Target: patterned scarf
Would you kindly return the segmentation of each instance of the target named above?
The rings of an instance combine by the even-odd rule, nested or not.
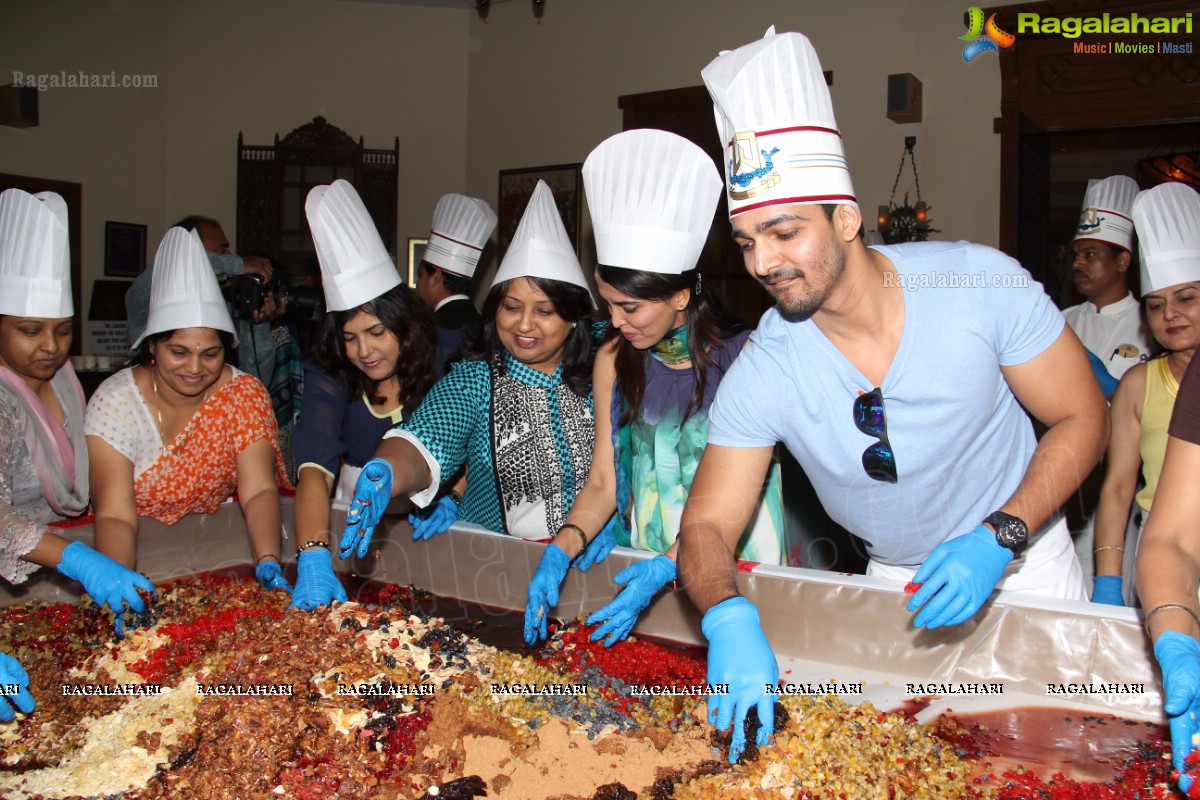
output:
[[[650,356],[669,366],[681,364],[690,360],[690,354],[688,346],[688,327],[687,322],[670,331],[650,349]]]

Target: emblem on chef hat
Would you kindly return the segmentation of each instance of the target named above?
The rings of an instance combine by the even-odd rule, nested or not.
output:
[[[1128,251],[1132,249],[1134,225],[1131,216],[1132,205],[1138,193],[1137,181],[1127,176],[1118,175],[1099,180],[1095,179],[1089,180],[1079,221],[1077,225],[1075,239],[1093,239],[1123,248]]]
[[[492,286],[518,277],[532,277],[555,280],[580,286],[591,292],[560,215],[551,190],[544,181],[539,180],[514,234],[512,241],[493,279]]]
[[[485,201],[457,194],[447,194],[440,199],[435,209],[432,228],[423,259],[432,265],[465,278],[473,277],[483,249],[497,223],[497,215]]]
[[[361,306],[400,284],[401,278],[378,233],[365,206],[352,185],[344,180],[336,180],[331,184],[314,186],[308,194],[305,210],[316,249],[322,274],[322,284],[328,309],[332,311],[343,311]]]
[[[1200,194],[1185,184],[1173,182],[1158,185],[1137,195],[1132,205],[1132,217],[1138,234],[1141,270],[1141,289],[1144,294],[1187,282],[1200,281]]]
[[[190,328],[212,328],[233,334],[235,347],[238,341],[233,323],[198,232],[175,227],[165,233],[156,253],[151,280],[151,293],[147,324],[143,334],[132,344],[135,350],[146,337],[168,331]]]
[[[24,317],[57,319],[74,316],[70,277],[67,205],[61,196],[50,191],[33,195],[14,188],[0,193],[0,314]]]
[[[764,206],[788,204],[856,204],[844,150],[821,65],[809,40],[800,33],[776,34],[772,26],[762,40],[723,53],[702,70],[702,78],[712,98],[719,136],[726,150],[725,176],[731,216]]]
[[[590,153],[582,169],[589,209],[594,229],[599,263],[608,266],[667,274],[678,274],[695,268],[705,243],[721,191],[722,181],[711,158],[699,147],[678,135],[658,130],[630,130],[609,138]]]

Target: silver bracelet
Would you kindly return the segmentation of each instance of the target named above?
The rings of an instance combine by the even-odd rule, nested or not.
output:
[[[1149,624],[1152,618],[1161,611],[1174,608],[1182,610],[1189,614],[1196,623],[1199,630],[1200,628],[1200,617],[1190,608],[1185,605],[1172,603],[1166,603],[1155,607],[1145,615],[1144,624],[1144,628],[1148,637],[1152,638],[1150,633]]]

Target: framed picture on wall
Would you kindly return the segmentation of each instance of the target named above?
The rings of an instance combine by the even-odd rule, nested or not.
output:
[[[407,285],[411,288],[416,288],[418,273],[417,271],[423,259],[428,240],[427,238],[410,238],[407,240],[408,246],[408,256]]]
[[[539,179],[545,181],[551,190],[568,235],[577,255],[580,250],[580,239],[579,235],[582,188],[580,163],[506,170],[499,172],[498,243],[498,253],[501,258],[506,251]]]
[[[106,277],[136,278],[147,266],[147,225],[109,221],[105,224],[105,250],[104,273]]]

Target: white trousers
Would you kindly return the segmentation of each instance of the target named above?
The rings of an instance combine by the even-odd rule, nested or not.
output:
[[[1010,562],[997,585],[998,590],[1084,601],[1089,599],[1078,560],[1065,518],[1061,518],[1028,547],[1022,559]],[[917,572],[917,568],[887,565],[871,560],[867,568],[867,575],[908,583]]]

